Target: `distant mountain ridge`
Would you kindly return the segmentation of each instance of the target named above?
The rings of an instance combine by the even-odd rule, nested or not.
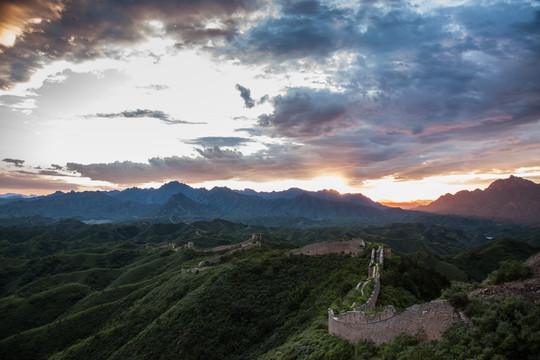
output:
[[[31,224],[37,222],[31,217],[40,216],[49,221],[70,218],[86,221],[146,221],[155,223],[186,222],[219,218],[254,225],[303,227],[328,225],[383,225],[400,222],[425,221],[426,215],[430,224],[444,225],[450,222],[471,227],[463,217],[503,221],[534,225],[540,225],[540,186],[530,181],[512,176],[508,179],[495,181],[486,190],[462,191],[454,195],[447,194],[427,206],[418,207],[416,211],[384,206],[361,194],[341,194],[334,190],[306,191],[296,188],[275,192],[257,192],[253,190],[232,190],[226,187],[215,187],[210,190],[203,188],[194,188],[176,181],[170,182],[156,189],[131,188],[121,191],[57,192],[51,195],[29,198],[15,198],[4,204],[0,203],[0,223],[7,224],[18,222],[15,218],[26,218],[25,222]],[[440,213],[459,217],[454,219]],[[436,213],[431,216],[424,212]]]
[[[229,220],[249,223],[266,224],[266,219],[274,223],[276,219],[296,218],[317,221],[330,220],[334,222],[349,223],[356,221],[360,223],[375,223],[379,224],[410,219],[417,214],[396,209],[378,209],[374,207],[363,205],[359,205],[346,201],[339,201],[317,197],[308,192],[302,193],[292,198],[287,196],[283,198],[265,198],[255,195],[246,195],[224,187],[217,187],[210,190],[195,192],[188,194],[178,194],[173,196],[163,205],[154,211],[148,219],[150,221],[167,221],[176,222],[185,221],[186,217],[193,220],[207,219],[217,217]],[[189,211],[179,211],[179,209],[189,209]]]
[[[114,198],[123,201],[133,201],[146,204],[164,204],[174,195],[181,193],[185,195],[196,193],[199,189],[194,189],[187,185],[177,181],[173,181],[163,185],[157,189],[151,188],[147,189],[143,189],[135,187],[126,189],[122,191],[115,191],[107,193]]]
[[[106,193],[98,191],[93,192],[87,191],[85,192],[73,192],[65,193],[59,192],[46,196],[16,201],[0,206],[0,216],[5,217],[22,217],[39,216],[59,219],[64,218],[93,219],[118,219],[126,217],[142,215],[152,210],[154,206],[131,201],[121,201],[108,196]]]
[[[360,194],[341,194],[333,190],[325,190],[313,192],[295,188],[279,192],[259,193],[252,190],[232,190],[226,187],[215,187],[210,190],[202,188],[196,189],[175,180],[155,189],[128,188],[122,191],[102,191],[70,192],[66,193],[58,191],[53,194],[29,199],[16,197],[0,206],[0,218],[7,219],[40,216],[54,219],[73,218],[81,220],[133,220],[157,222],[181,222],[219,218],[255,224],[291,225],[296,223],[300,225],[323,223],[327,221],[353,223],[353,222],[382,224],[387,222],[405,220],[411,217],[408,213],[386,207]]]
[[[453,195],[449,194],[444,195],[428,205],[417,207],[416,210],[436,213],[441,214],[448,214],[502,221],[506,221],[536,225],[540,225],[540,185],[528,180],[519,177],[511,176],[507,179],[503,179],[497,180],[492,183],[484,190],[477,189],[473,191],[463,190]]]
[[[342,194],[332,189],[328,190],[326,189],[318,191],[308,191],[297,188],[292,188],[283,191],[261,192],[257,192],[251,189],[236,190],[237,193],[248,195],[255,195],[267,199],[292,199],[302,194],[307,194],[313,197],[323,199],[344,202],[349,202],[358,205],[367,206],[382,210],[387,208],[387,207],[359,193],[353,194],[350,193]]]

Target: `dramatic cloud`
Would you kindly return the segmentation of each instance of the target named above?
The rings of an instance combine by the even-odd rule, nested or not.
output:
[[[13,46],[18,36],[22,35],[26,32],[41,19],[56,20],[60,18],[60,14],[63,8],[62,1],[46,0],[7,0],[0,2],[0,44],[6,47]]]
[[[308,161],[284,146],[272,146],[267,149],[251,155],[243,155],[239,152],[221,149],[217,147],[196,150],[200,156],[196,157],[177,156],[149,159],[147,163],[137,163],[128,161],[111,163],[89,164],[68,163],[67,168],[93,180],[99,180],[106,181],[127,186],[146,183],[152,181],[165,181],[176,179],[190,183],[228,179],[237,179],[253,181],[263,181],[292,178],[306,178],[307,170],[312,164]]]
[[[17,167],[22,167],[25,161],[23,160],[7,158],[5,158],[1,161],[12,164]]]
[[[159,35],[159,31],[164,31],[168,34],[177,38],[179,45],[184,46],[195,43],[204,44],[210,39],[219,38],[230,38],[236,31],[237,19],[257,8],[255,3],[249,0],[229,1],[212,0],[203,2],[195,2],[188,0],[166,0],[147,2],[123,0],[113,1],[76,0],[75,1],[11,1],[3,2],[0,8],[0,29],[10,31],[18,36],[15,42],[0,46],[0,88],[7,89],[17,82],[27,81],[35,71],[51,61],[66,60],[76,62],[117,55],[119,47],[144,41],[146,36]],[[163,30],[156,30],[151,21],[159,21],[163,26]],[[219,28],[208,27],[211,22],[219,24]]]
[[[162,0],[149,3],[129,0],[99,1],[82,0],[62,1],[6,1],[0,4],[0,96],[0,151],[37,166],[43,177],[73,172],[90,179],[130,185],[175,179],[194,182],[237,179],[262,181],[276,179],[305,179],[325,174],[344,176],[351,184],[384,177],[407,180],[446,174],[508,171],[538,167],[540,124],[540,9],[535,1],[450,2],[281,0],[272,2],[260,0],[219,1]],[[97,136],[102,143],[100,156],[90,155],[84,145],[93,143]],[[127,121],[127,119],[156,119],[166,124],[201,124],[166,128],[157,122]],[[7,170],[24,167],[22,160],[4,159]],[[50,152],[40,151],[28,151],[35,144]],[[119,147],[116,133],[126,135]],[[69,159],[70,146],[80,150]],[[13,87],[32,78],[32,85]],[[239,106],[239,94],[245,106]]]
[[[152,118],[157,119],[165,123],[170,125],[175,124],[203,124],[199,123],[186,121],[174,119],[171,119],[169,115],[161,111],[157,110],[138,109],[133,111],[125,111],[118,113],[100,113],[93,115],[88,115],[88,117],[114,118]]]
[[[244,101],[246,108],[252,108],[255,106],[255,102],[252,98],[251,95],[251,91],[247,88],[244,87],[239,84],[236,84],[235,88],[240,92],[240,95]]]
[[[315,136],[331,132],[337,127],[346,127],[349,119],[347,116],[351,103],[346,95],[339,93],[333,93],[327,90],[295,89],[289,89],[286,95],[279,95],[271,100],[274,106],[274,112],[271,114],[266,114],[259,116],[258,123],[261,127],[270,129],[270,134],[292,137],[306,137]]]
[[[271,17],[263,21],[257,26],[252,29],[245,35],[236,39],[239,48],[243,50],[245,56],[249,57],[270,55],[274,57],[287,59],[311,56],[325,56],[343,47],[350,34],[354,19],[348,15],[353,15],[350,11],[334,8],[313,0],[305,0],[303,1],[279,1],[281,12],[279,17]]]

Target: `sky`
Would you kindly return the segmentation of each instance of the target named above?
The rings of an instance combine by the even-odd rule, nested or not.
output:
[[[359,192],[376,200],[408,201],[433,198],[464,189],[484,188],[495,180],[513,175],[540,181],[540,1],[427,0],[361,1],[172,0],[154,1],[126,0],[4,0],[0,2],[0,193],[46,194],[58,191],[104,190],[158,186],[173,179],[197,187],[224,186],[268,191],[299,187],[309,190],[332,188],[341,192]]]

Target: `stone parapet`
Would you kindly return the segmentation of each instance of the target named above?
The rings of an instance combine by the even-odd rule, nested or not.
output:
[[[369,298],[365,303],[351,311],[340,314],[336,317],[332,309],[328,310],[328,327],[329,333],[347,340],[354,345],[362,340],[372,341],[377,345],[390,341],[401,333],[413,335],[421,332],[421,339],[426,341],[439,339],[443,331],[452,323],[464,320],[464,315],[457,313],[447,301],[433,301],[428,303],[413,305],[398,314],[393,306],[385,306],[382,311],[372,315],[368,315],[364,311],[369,312],[375,309],[380,290],[380,274],[383,268],[384,259],[391,256],[390,250],[381,246],[376,250],[372,248],[371,259],[368,271],[368,278],[375,277],[375,285]]]
[[[355,344],[362,340],[372,341],[377,345],[390,341],[401,333],[414,335],[420,332],[422,340],[426,341],[440,339],[442,332],[453,322],[462,321],[460,316],[447,301],[434,301],[427,303],[414,305],[397,314],[393,307],[387,306],[380,312],[371,316],[359,311],[348,312],[335,317],[333,311],[329,310],[328,322],[329,333],[348,340],[351,344]]]
[[[357,255],[363,252],[365,246],[365,242],[361,239],[351,239],[353,240],[341,241],[328,241],[320,242],[308,245],[300,249],[291,252],[291,254],[296,255],[324,255],[332,253],[340,254],[344,254]]]
[[[368,300],[358,308],[361,311],[372,311],[375,309],[379,294],[380,290],[380,276],[375,277],[375,284],[373,288],[372,292]]]

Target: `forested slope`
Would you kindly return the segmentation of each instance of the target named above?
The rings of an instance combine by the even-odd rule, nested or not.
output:
[[[496,311],[506,311],[508,332],[513,338],[503,345],[527,357],[534,349],[534,334],[538,326],[538,307],[514,299],[498,304],[463,301],[463,287],[446,290],[456,274],[469,279],[476,274],[476,268],[462,265],[458,260],[489,257],[489,262],[504,260],[496,249],[508,240],[500,240],[472,249],[477,240],[458,231],[437,227],[396,225],[383,228],[352,228],[298,229],[253,227],[217,220],[187,224],[86,225],[75,221],[65,221],[49,226],[0,229],[0,317],[0,357],[4,359],[149,359],[247,359],[342,359],[359,358],[443,358],[441,354],[456,354],[463,341],[455,336],[457,330],[464,332],[472,344],[483,344],[487,336],[503,336],[486,324]],[[452,327],[439,343],[421,344],[413,337],[401,337],[378,348],[367,342],[353,346],[327,333],[327,307],[343,305],[343,298],[354,302],[354,286],[366,276],[369,259],[369,250],[357,257],[332,254],[315,256],[291,255],[289,251],[303,244],[324,240],[341,240],[365,235],[370,241],[394,243],[393,257],[385,263],[378,307],[391,304],[400,309],[437,298],[444,292],[460,306],[465,307],[482,333],[475,327],[468,329]],[[253,232],[263,233],[261,245],[248,250],[212,252],[211,248],[220,245],[233,245],[250,239]],[[431,252],[407,252],[420,243]],[[218,256],[220,261],[212,265],[199,265],[202,261]],[[471,359],[482,353],[467,349]],[[527,244],[520,243],[524,249],[535,250]],[[494,352],[500,351],[500,345],[493,345]],[[189,242],[194,242],[194,247],[183,247]],[[198,269],[188,273],[182,269]]]

